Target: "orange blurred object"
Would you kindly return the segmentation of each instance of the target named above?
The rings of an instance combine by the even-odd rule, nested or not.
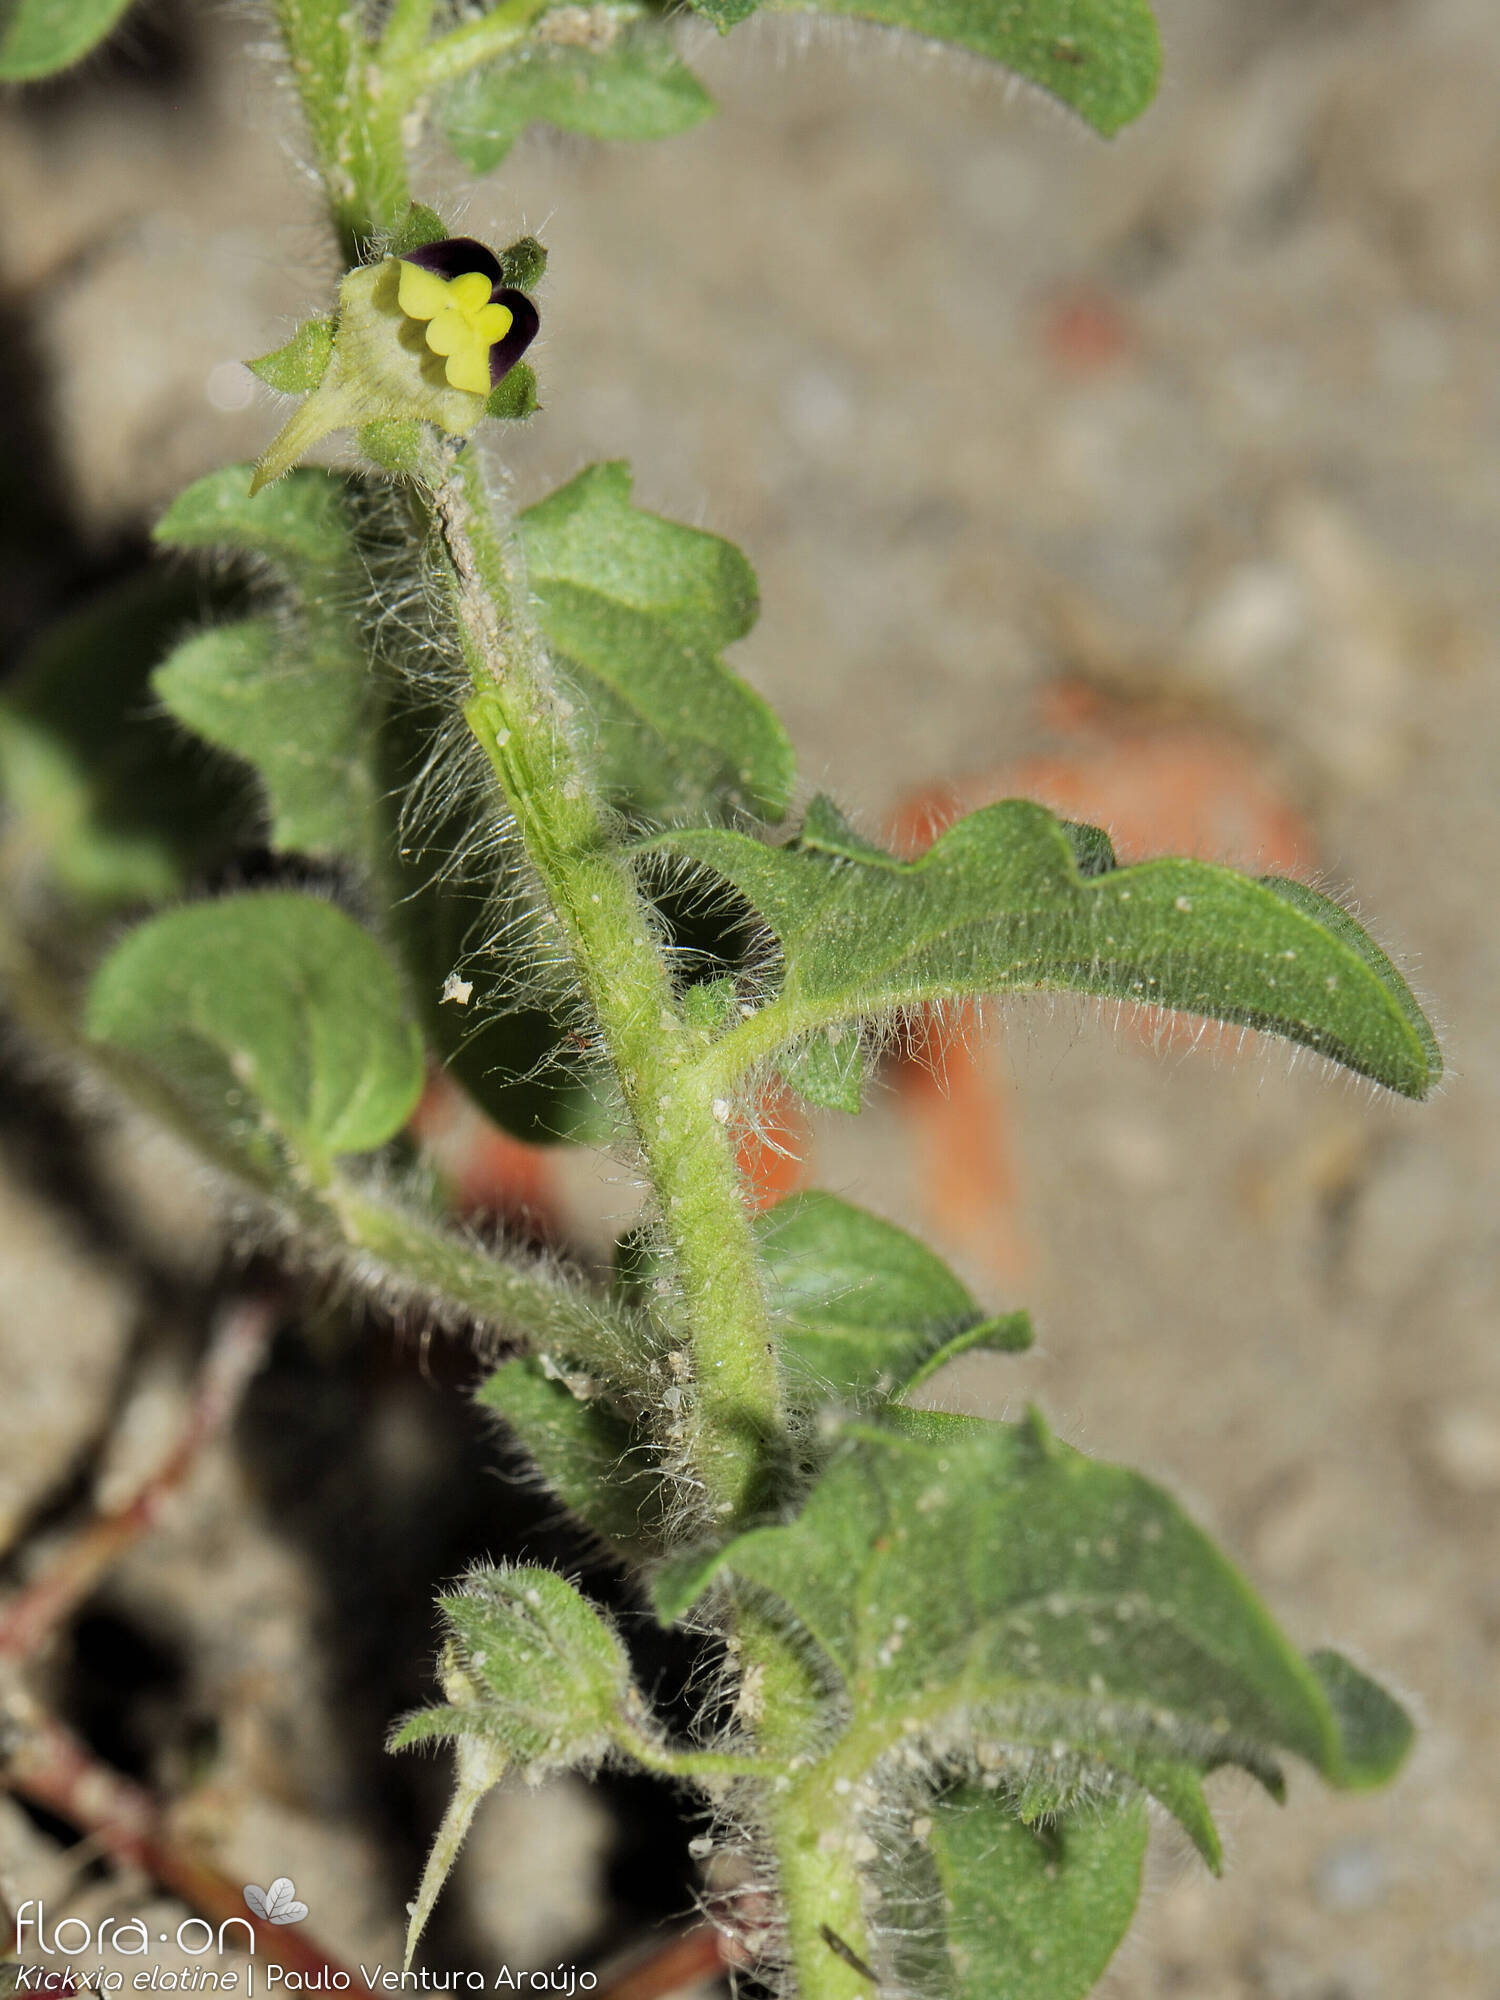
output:
[[[448,1186],[455,1211],[464,1216],[495,1216],[533,1236],[552,1238],[561,1233],[561,1202],[550,1149],[516,1139],[484,1117],[461,1088],[440,1069],[431,1073],[408,1129],[432,1160]]]

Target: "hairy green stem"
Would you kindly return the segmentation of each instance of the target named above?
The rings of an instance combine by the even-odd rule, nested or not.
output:
[[[361,27],[357,9],[347,0],[274,0],[275,10],[346,264],[361,261],[375,239],[396,229],[410,203],[403,128],[411,98],[391,85],[397,66],[387,69]],[[416,26],[415,9],[403,5],[391,23],[402,51]]]
[[[441,86],[500,56],[523,39],[554,0],[502,0],[500,4],[433,41],[413,55],[406,66],[402,87],[410,95]]]
[[[783,1431],[779,1378],[752,1233],[723,1112],[695,1076],[695,1042],[672,989],[653,918],[570,735],[566,706],[551,682],[544,650],[527,620],[525,594],[512,555],[496,529],[473,447],[462,453],[433,500],[462,644],[476,692],[466,711],[471,728],[488,755],[621,1084],[654,1192],[684,1318],[696,1389],[687,1443],[689,1476],[699,1480],[712,1515],[725,1521],[764,1502]]]
[[[770,1822],[786,1916],[787,1948],[800,2000],[871,2000],[877,1988],[870,1957],[859,1863],[861,1832],[850,1798],[833,1793],[829,1776],[815,1769],[807,1778],[771,1799]]]
[[[800,2000],[871,2000],[875,1983],[866,1974],[870,1951],[857,1856],[861,1837],[853,1785],[841,1772],[834,1755],[825,1754],[829,1701],[805,1650],[770,1613],[756,1594],[736,1594],[735,1639],[743,1667],[741,1706],[756,1717],[759,1750],[781,1774],[761,1792],[767,1832],[775,1855],[786,1926],[786,1944]]]

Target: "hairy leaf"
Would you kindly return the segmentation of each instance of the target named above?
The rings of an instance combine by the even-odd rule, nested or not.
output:
[[[740,552],[721,538],[665,520],[632,505],[630,468],[619,462],[595,465],[519,518],[529,577],[539,600],[542,626],[555,656],[581,683],[596,733],[601,780],[613,798],[647,816],[675,817],[717,799],[741,804],[766,819],[779,819],[785,810],[794,777],[793,753],[780,723],[762,699],[723,666],[718,651],[750,629],[759,603],[753,574]]]
[[[253,766],[262,780],[270,807],[270,841],[278,849],[354,857],[369,866],[376,849],[375,788],[370,759],[370,670],[354,611],[363,586],[346,482],[334,474],[304,468],[251,499],[243,467],[231,467],[199,480],[174,501],[155,531],[159,542],[183,549],[214,549],[270,561],[294,593],[288,617],[265,616],[198,634],[181,645],[153,676],[153,688],[171,712],[208,741]]]
[[[996,1319],[985,1316],[962,1284],[932,1251],[901,1229],[827,1192],[811,1191],[793,1195],[757,1219],[768,1304],[780,1322],[786,1361],[802,1396],[830,1395],[862,1401],[878,1400],[897,1392],[919,1370],[923,1378],[955,1353],[979,1346],[1012,1351],[1030,1344],[1030,1326],[1023,1312]]]
[[[180,549],[221,550],[240,555],[260,555],[277,564],[301,594],[320,599],[333,596],[345,610],[365,581],[355,561],[351,544],[348,482],[334,473],[307,467],[253,498],[247,490],[251,467],[234,464],[200,478],[174,500],[154,529],[157,542]]]
[[[14,673],[0,702],[0,793],[11,819],[9,837],[12,862],[37,861],[64,895],[100,909],[179,894],[195,870],[220,863],[254,813],[245,789],[206,759],[152,700],[147,677],[167,645],[215,599],[191,579],[150,572],[118,586],[55,625]]]
[[[77,63],[98,46],[122,18],[131,0],[8,0],[0,27],[0,82],[25,82],[53,75]]]
[[[305,894],[275,892],[239,895],[171,910],[132,931],[105,960],[93,982],[86,1010],[87,1033],[142,1055],[235,1146],[262,1165],[275,1158],[267,1145],[267,1127],[309,1168],[321,1170],[334,1155],[374,1149],[400,1129],[414,1107],[422,1082],[421,1046],[415,1028],[407,1019],[398,980],[376,941],[341,910]]]
[[[779,0],[784,7],[810,6],[826,12],[864,19],[958,47],[1001,64],[1069,106],[1106,137],[1143,112],[1156,92],[1160,69],[1160,43],[1148,0]],[[759,0],[691,0],[696,9],[723,30],[750,16]]]
[[[782,1065],[783,1080],[806,1102],[818,1108],[837,1110],[856,1115],[861,1111],[866,1074],[863,1049],[858,1032],[840,1025],[814,1033],[794,1048]]]
[[[952,1971],[954,2000],[1085,2000],[1128,1930],[1139,1897],[1148,1832],[1145,1810],[1138,1799],[1087,1806],[1042,1827],[1024,1824],[1011,1797],[970,1784],[934,1803],[930,1841],[946,1915],[946,1945]]]
[[[442,117],[448,141],[471,173],[484,174],[499,164],[529,124],[541,122],[603,140],[662,139],[692,128],[712,113],[713,101],[676,53],[664,24],[653,20],[626,27],[601,15],[595,39],[574,44],[533,38],[521,44],[514,53],[464,80],[451,94]]]
[[[776,848],[727,829],[684,830],[656,837],[642,848],[695,863],[725,878],[759,913],[779,941],[785,969],[778,997],[716,1045],[725,1081],[819,1027],[932,1001],[1013,989],[1069,989],[1241,1023],[1303,1044],[1407,1096],[1422,1098],[1441,1074],[1441,1057],[1431,1030],[1400,974],[1346,913],[1303,885],[1252,879],[1203,862],[1165,859],[1112,869],[1095,856],[1081,873],[1073,833],[1041,806],[1013,799],[960,819],[917,861],[899,862],[854,834],[826,800],[817,799],[796,841]]]
[[[534,1772],[596,1763],[610,1748],[622,1717],[636,1718],[642,1710],[625,1650],[611,1624],[570,1582],[552,1570],[527,1565],[476,1569],[457,1592],[439,1599],[452,1640],[445,1680],[450,1704],[413,1715],[392,1737],[393,1749],[424,1740],[477,1738]]]
[[[485,1380],[478,1392],[478,1402],[504,1419],[526,1451],[546,1485],[580,1521],[613,1545],[637,1544],[659,1512],[659,1494],[653,1469],[642,1463],[632,1478],[631,1455],[639,1446],[628,1424],[598,1402],[582,1400],[531,1356],[509,1358]]]
[[[169,710],[204,738],[253,764],[264,782],[271,811],[271,842],[276,848],[316,854],[369,853],[374,788],[364,752],[363,679],[352,672],[349,650],[285,631],[271,618],[260,617],[203,631],[182,643],[152,676],[152,686]]]
[[[657,1582],[660,1615],[674,1617],[723,1571],[766,1592],[819,1650],[850,1704],[848,1727],[831,1754],[854,1777],[914,1735],[1025,1783],[1040,1784],[1036,1810],[1049,1810],[1116,1774],[1155,1791],[1170,1805],[1184,1790],[1160,1769],[1204,1772],[1233,1760],[1274,1781],[1276,1753],[1294,1752],[1338,1785],[1367,1783],[1391,1770],[1392,1704],[1343,1660],[1331,1674],[1295,1652],[1237,1572],[1162,1490],[1131,1471],[1090,1460],[1054,1439],[1039,1418],[1011,1425],[895,1411],[884,1426],[855,1425],[794,1522],[750,1531],[710,1555],[670,1564]]]

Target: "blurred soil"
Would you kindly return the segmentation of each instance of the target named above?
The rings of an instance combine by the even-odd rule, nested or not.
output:
[[[1112,824],[1120,838],[1297,868],[1353,892],[1434,1005],[1453,1073],[1435,1104],[1399,1106],[1237,1038],[1203,1047],[1065,1005],[1009,1009],[955,1054],[946,1101],[897,1073],[860,1121],[818,1123],[812,1175],[935,1237],[986,1298],[1033,1308],[1037,1353],[967,1366],[949,1394],[997,1414],[1035,1396],[1068,1438],[1167,1480],[1244,1561],[1292,1632],[1378,1665],[1423,1718],[1418,1753],[1389,1793],[1343,1800],[1298,1777],[1285,1813],[1247,1788],[1218,1790],[1232,1864],[1217,1884],[1163,1831],[1142,1916],[1104,1990],[1116,2000],[1490,2000],[1500,1989],[1500,1351],[1497,1346],[1500,459],[1500,18],[1485,0],[1161,0],[1168,83],[1143,125],[1108,147],[965,62],[788,20],[690,41],[723,115],[660,147],[595,149],[533,134],[468,201],[465,227],[496,240],[536,227],[552,249],[538,362],[546,408],[511,458],[523,499],[599,457],[630,457],[643,503],[733,535],[759,568],[765,611],[737,664],[784,710],[809,787],[829,783],[876,828],[1019,785]],[[421,1696],[431,1585],[473,1555],[542,1534],[459,1409],[460,1356],[425,1378],[380,1324],[353,1354],[334,1328],[285,1336],[241,1423],[75,1631],[58,1679],[100,1749],[169,1790],[236,1880],[292,1873],[332,1948],[388,1954],[441,1772],[379,1764],[381,1727]],[[162,27],[129,64],[7,110],[0,135],[5,293],[36,359],[79,571],[104,567],[185,479],[264,443],[277,418],[238,365],[324,301],[328,274],[293,112],[242,9]],[[87,1496],[111,1410],[117,1454],[171,1434],[194,1319],[225,1246],[183,1163],[62,1109],[27,1077],[0,1122],[11,1165],[0,1185],[0,1525],[46,1529]],[[546,1964],[685,1897],[661,1802],[566,1787],[488,1810],[442,1948]],[[69,1878],[56,1833],[0,1805],[0,1879]],[[561,1193],[593,1242],[635,1193],[588,1163],[565,1170]],[[937,1175],[956,1145],[986,1179],[965,1209]],[[424,193],[455,193],[455,170],[435,153]]]

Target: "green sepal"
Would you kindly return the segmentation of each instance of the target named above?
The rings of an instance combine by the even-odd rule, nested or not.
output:
[[[639,815],[666,819],[736,804],[767,819],[778,819],[785,810],[794,778],[794,757],[785,731],[767,704],[723,665],[719,651],[749,630],[759,608],[755,577],[743,555],[724,539],[656,516],[633,505],[629,466],[616,462],[593,466],[519,517],[518,526],[543,631],[558,665],[577,680],[591,712],[598,780],[612,801]]]
[[[512,53],[466,78],[450,94],[442,118],[449,144],[471,173],[484,175],[500,163],[527,127],[538,122],[606,141],[667,138],[692,128],[712,113],[713,100],[677,54],[664,21],[652,20],[630,25],[607,24],[608,39],[593,47],[530,38]],[[527,289],[522,279],[506,280]]]
[[[438,213],[427,205],[415,201],[410,204],[404,217],[385,247],[388,255],[399,259],[427,246],[448,239],[454,232]]]
[[[524,1356],[505,1360],[478,1389],[477,1402],[503,1419],[532,1461],[545,1486],[590,1530],[618,1549],[637,1547],[659,1522],[660,1490],[654,1472],[643,1462],[632,1471],[632,1457],[642,1449],[630,1426],[597,1400],[585,1400],[534,1357]]]
[[[312,391],[322,382],[332,355],[336,322],[332,318],[320,317],[304,321],[282,347],[246,362],[246,367],[269,387],[281,393],[300,394]]]
[[[362,425],[356,434],[359,452],[386,472],[398,475],[411,475],[420,471],[423,461],[424,434],[421,423],[414,419],[377,419]]]
[[[485,403],[485,414],[492,419],[515,421],[528,418],[540,409],[537,378],[530,364],[524,361],[516,364],[491,391]]]
[[[1020,990],[1072,990],[1239,1023],[1300,1043],[1406,1096],[1424,1097],[1441,1074],[1441,1056],[1431,1030],[1401,975],[1346,912],[1299,884],[1253,879],[1207,863],[1169,858],[1087,873],[1079,865],[1080,832],[1026,800],[1003,801],[960,819],[916,861],[899,861],[856,835],[826,801],[814,800],[798,839],[776,848],[730,829],[693,829],[659,835],[640,848],[698,865],[730,883],[761,917],[780,945],[785,970],[777,997],[719,1043],[723,1082],[730,1085],[736,1048],[744,1068],[771,1058],[817,1028],[971,995]],[[1094,870],[1103,857],[1096,847],[1084,860]]]
[[[309,895],[278,890],[193,904],[159,915],[126,935],[99,967],[84,1011],[87,1035],[142,1056],[220,1137],[255,1170],[274,1173],[284,1157],[319,1179],[336,1155],[373,1150],[399,1130],[413,1111],[422,1086],[422,1048],[394,971],[374,938],[340,910]]]
[[[537,289],[547,270],[548,254],[546,247],[534,236],[529,234],[517,239],[500,251],[498,259],[504,284],[528,293]]]
[[[0,32],[0,82],[14,83],[38,80],[58,73],[78,63],[102,43],[122,18],[131,0],[10,0]]]

